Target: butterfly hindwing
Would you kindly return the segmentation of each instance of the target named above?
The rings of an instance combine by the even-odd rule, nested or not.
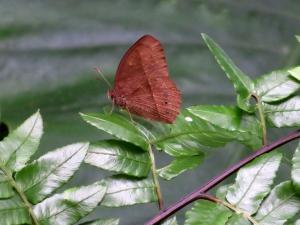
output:
[[[174,121],[179,112],[181,101],[180,93],[173,81],[169,78],[166,60],[163,49],[159,41],[147,34],[137,41],[125,54],[122,59],[118,68],[115,80],[114,93],[116,93],[115,98],[121,97],[125,100],[127,109],[132,113],[154,120],[170,123]]]

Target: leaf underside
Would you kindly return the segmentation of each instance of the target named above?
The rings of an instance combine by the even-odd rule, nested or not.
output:
[[[226,198],[228,202],[249,213],[252,214],[256,212],[264,198],[269,192],[277,171],[279,167],[282,156],[279,152],[272,152],[261,156],[245,166],[238,171],[235,182],[229,189]]]

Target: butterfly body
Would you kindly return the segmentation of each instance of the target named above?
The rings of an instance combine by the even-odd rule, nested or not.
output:
[[[108,91],[108,95],[114,104],[126,109],[131,113],[153,120],[168,123],[172,123],[176,118],[180,110],[181,99],[180,92],[173,81],[169,77],[166,60],[163,49],[159,41],[150,35],[145,35],[129,48],[123,57],[120,63],[116,74],[114,87]]]

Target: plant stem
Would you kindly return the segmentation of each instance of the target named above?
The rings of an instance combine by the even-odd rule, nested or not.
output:
[[[212,197],[212,198],[216,199],[214,201],[219,204],[223,205],[228,208],[235,212],[237,213],[235,214],[239,214],[244,215],[242,216],[251,222],[251,223],[255,225],[259,225],[259,223],[248,213],[236,207],[225,201],[223,201],[220,199]]]
[[[2,165],[0,165],[0,169],[2,170],[9,180],[10,185],[13,187],[22,200],[28,210],[30,216],[33,223],[33,225],[39,225],[39,223],[32,209],[32,205],[31,204],[28,200],[26,196],[23,192],[19,187],[13,178],[12,173],[9,169]]]
[[[247,157],[228,168],[215,177],[210,180],[202,186],[195,191],[187,195],[177,202],[166,209],[162,211],[150,220],[144,224],[147,225],[152,225],[157,224],[178,211],[182,208],[189,204],[197,199],[201,198],[202,195],[213,188],[220,183],[225,179],[230,176],[237,171],[242,167],[256,158],[277,148],[296,139],[300,138],[300,130],[298,130],[285,136],[275,141],[268,145],[264,146]]]
[[[149,144],[149,152],[151,163],[151,167],[153,179],[157,195],[159,208],[161,211],[163,208],[163,199],[161,190],[160,186],[156,169],[155,157],[154,156],[153,149],[151,144]]]
[[[256,94],[252,94],[252,95],[254,98],[257,104],[257,107],[259,115],[261,125],[262,129],[262,135],[263,137],[262,144],[265,145],[267,144],[267,136],[266,123],[264,113],[263,107],[262,103],[260,99]]]

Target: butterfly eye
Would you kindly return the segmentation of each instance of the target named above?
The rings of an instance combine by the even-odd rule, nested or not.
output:
[[[168,104],[167,100],[166,102],[165,100],[165,104]]]

